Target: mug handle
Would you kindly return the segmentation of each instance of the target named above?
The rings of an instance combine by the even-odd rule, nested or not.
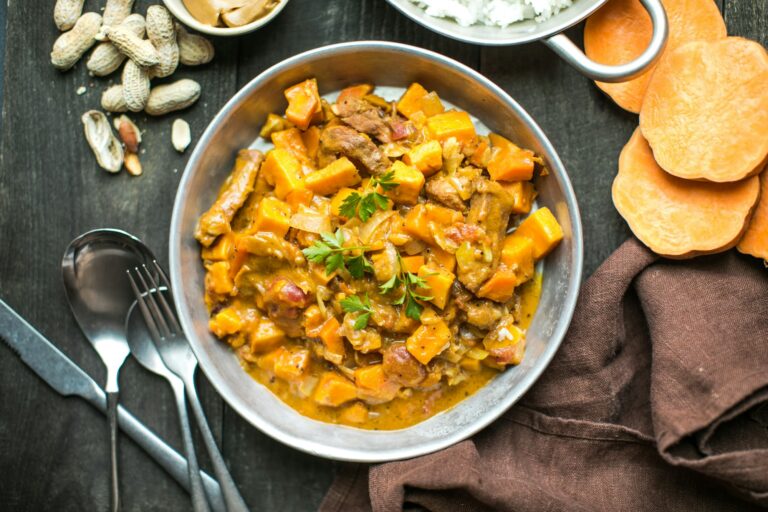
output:
[[[629,63],[613,66],[597,63],[589,59],[568,37],[561,33],[544,40],[543,42],[568,63],[589,78],[598,81],[613,83],[627,81],[641,74],[658,59],[666,44],[668,33],[668,23],[664,8],[659,0],[640,0],[643,6],[649,14],[652,22],[653,32],[649,45],[639,57]]]

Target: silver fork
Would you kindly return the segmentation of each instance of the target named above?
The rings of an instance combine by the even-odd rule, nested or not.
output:
[[[127,316],[126,329],[127,337],[131,352],[137,361],[146,369],[165,378],[174,392],[182,435],[190,486],[190,495],[194,512],[208,512],[210,509],[207,502],[194,446],[187,409],[185,390],[183,381],[168,369],[162,360],[155,345],[149,337],[136,335],[130,331],[130,325],[134,325],[135,308],[132,307]],[[160,342],[160,336],[151,314],[143,297],[128,269],[127,274],[132,288],[137,300],[136,304],[146,324],[151,336],[156,342]],[[142,321],[136,317],[135,322]]]
[[[145,265],[134,268],[133,273],[138,280],[138,285],[129,270],[128,274],[137,292],[137,298],[143,313],[146,308],[145,320],[154,339],[159,353],[166,366],[182,380],[191,406],[213,465],[214,472],[219,482],[228,512],[247,512],[248,508],[238,490],[227,468],[223,458],[216,444],[196,392],[194,377],[198,362],[191,349],[176,318],[174,310],[165,297],[166,292],[173,301],[171,287],[164,272],[157,262],[153,260],[153,266],[166,291],[161,289]]]

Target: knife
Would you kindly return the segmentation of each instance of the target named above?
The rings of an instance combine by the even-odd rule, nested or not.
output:
[[[58,393],[64,396],[76,395],[84,399],[101,412],[106,414],[106,394],[92,378],[4,302],[0,299],[0,337],[22,361]],[[121,406],[118,406],[118,423],[120,428],[140,446],[185,489],[190,491],[186,459],[167,444]],[[201,470],[205,490],[213,509],[218,512],[226,512],[218,482]]]

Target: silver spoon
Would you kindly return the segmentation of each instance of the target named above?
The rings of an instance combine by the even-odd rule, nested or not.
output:
[[[118,470],[117,437],[118,373],[129,352],[125,329],[126,313],[134,302],[133,293],[125,278],[125,270],[153,261],[152,255],[138,239],[123,231],[111,229],[100,229],[85,233],[71,242],[65,252],[62,262],[62,272],[65,290],[73,315],[85,335],[101,358],[107,370],[106,387],[111,463],[111,510],[117,512],[120,508]]]
[[[174,392],[188,465],[188,469],[191,487],[190,492],[194,511],[197,512],[210,510],[207,503],[199,471],[186,404],[185,387],[183,381],[168,369],[163,362],[147,331],[143,320],[134,303],[127,316],[126,323],[127,338],[132,355],[146,369],[166,379]]]

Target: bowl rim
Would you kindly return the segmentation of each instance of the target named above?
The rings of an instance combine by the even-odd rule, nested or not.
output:
[[[178,0],[178,5],[174,2],[167,0],[162,0],[165,6],[178,21],[187,27],[199,32],[214,36],[236,36],[246,34],[257,30],[270,22],[283,10],[290,0],[279,0],[279,4],[266,15],[240,27],[214,27],[203,23],[194,18],[189,12],[183,4],[183,0]]]
[[[290,68],[323,56],[340,52],[380,50],[395,52],[414,53],[442,64],[466,75],[501,98],[515,113],[552,157],[551,162],[554,171],[561,177],[565,203],[571,223],[572,243],[570,258],[574,263],[558,324],[553,331],[541,356],[510,394],[471,424],[448,435],[415,447],[397,448],[371,453],[364,450],[330,447],[321,442],[285,433],[238,401],[237,397],[225,394],[224,385],[216,378],[212,378],[207,369],[215,367],[199,340],[189,334],[194,333],[193,320],[185,309],[177,306],[180,322],[203,371],[213,386],[231,408],[252,425],[271,437],[289,446],[313,455],[335,460],[368,463],[383,462],[417,457],[449,447],[472,436],[500,417],[525,394],[548,366],[561,344],[572,319],[581,284],[583,268],[583,238],[580,212],[572,185],[560,158],[549,140],[527,112],[501,88],[473,69],[448,57],[418,47],[386,41],[357,41],[333,44],[304,52],[277,63],[261,73],[246,84],[218,111],[201,136],[185,168],[175,196],[170,229],[169,258],[171,285],[177,291],[182,289],[183,279],[180,266],[184,234],[181,230],[182,210],[187,198],[186,189],[192,177],[192,169],[197,166],[204,149],[231,112],[242,106],[261,83]],[[334,425],[341,429],[352,428],[342,425]],[[367,431],[376,436],[378,431]]]
[[[511,37],[492,39],[461,34],[460,29],[470,27],[463,27],[449,18],[437,18],[427,15],[423,9],[408,0],[387,0],[389,4],[411,20],[433,32],[458,41],[486,46],[510,46],[524,44],[545,39],[563,32],[576,25],[591,15],[609,0],[573,0],[573,4],[563,9],[554,16],[559,16],[563,13],[569,14],[568,11],[573,8],[576,2],[586,3],[593,2],[581,12],[573,11],[572,15],[564,15],[562,21],[546,29],[541,29],[542,25],[537,24],[536,29],[529,32],[517,34]],[[460,30],[443,28],[437,20],[448,21],[454,24]],[[416,14],[415,10],[421,11],[421,15]],[[495,27],[502,31],[506,28]]]

